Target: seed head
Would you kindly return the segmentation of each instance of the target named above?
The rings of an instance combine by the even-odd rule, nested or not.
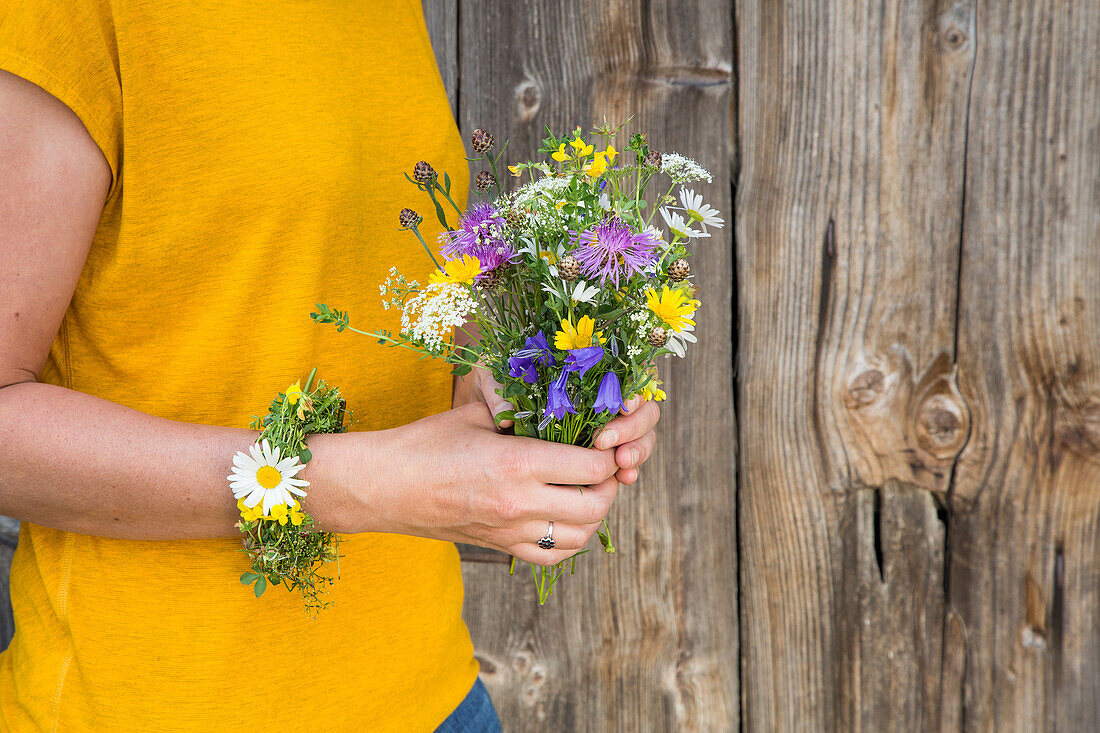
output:
[[[691,274],[690,266],[686,260],[681,259],[674,262],[669,266],[668,271],[669,278],[676,282],[680,282],[686,279]]]
[[[527,213],[523,210],[519,208],[509,208],[505,215],[507,225],[513,229],[519,229],[526,221],[527,217]]]
[[[478,191],[483,192],[487,191],[495,182],[495,180],[491,172],[487,171],[480,171],[476,177],[475,181],[475,185]]]
[[[480,128],[474,130],[471,136],[471,140],[472,148],[475,153],[482,154],[490,150],[494,143],[494,138],[492,134]]]
[[[662,164],[662,156],[660,152],[653,150],[648,152],[643,161],[645,166],[659,170]]]
[[[663,327],[658,326],[652,329],[647,336],[647,340],[650,345],[658,348],[665,345],[668,341],[669,335],[667,330]]]
[[[580,265],[576,258],[572,255],[567,254],[557,264],[559,274],[562,279],[568,282],[574,281],[579,277],[580,271]]]
[[[405,229],[410,229],[420,224],[423,218],[414,210],[407,208],[403,208],[399,214],[399,222],[401,227]]]
[[[425,185],[429,184],[436,178],[437,174],[430,164],[423,160],[416,163],[413,173],[413,179],[417,182]]]

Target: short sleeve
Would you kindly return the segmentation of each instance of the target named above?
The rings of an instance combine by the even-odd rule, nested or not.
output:
[[[112,191],[118,178],[122,155],[122,97],[114,19],[109,0],[1,0],[0,5],[0,68],[36,84],[66,104],[80,119],[108,161],[112,175]]]

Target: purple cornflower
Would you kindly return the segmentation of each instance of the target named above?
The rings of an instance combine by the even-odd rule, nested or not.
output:
[[[472,256],[478,258],[483,274],[478,276],[479,279],[502,264],[510,261],[517,255],[511,245],[502,236],[505,220],[490,203],[482,202],[469,207],[459,220],[459,228],[443,235],[442,253],[449,261],[464,256]]]
[[[565,361],[566,361],[565,371],[570,372],[577,371],[579,377],[583,378],[586,372],[601,361],[604,355],[604,349],[600,346],[593,346],[584,348],[568,350]]]
[[[533,336],[527,338],[524,347],[516,352],[514,356],[509,358],[509,374],[513,377],[521,377],[527,384],[535,384],[538,380],[536,364],[546,365],[553,364],[554,360],[544,333],[540,331]]]
[[[565,386],[569,372],[564,369],[559,377],[551,383],[548,398],[548,403],[544,415],[547,420],[551,415],[559,420],[563,418],[566,413],[576,414],[576,411],[566,391]]]
[[[658,240],[651,230],[636,234],[631,232],[627,224],[613,217],[579,234],[571,232],[576,238],[575,248],[570,252],[578,262],[586,278],[598,278],[604,286],[609,280],[618,288],[621,278],[627,278],[643,270],[656,260]]]
[[[593,405],[594,414],[606,411],[613,415],[618,413],[624,406],[619,379],[612,370],[605,374],[600,384],[596,400]]]

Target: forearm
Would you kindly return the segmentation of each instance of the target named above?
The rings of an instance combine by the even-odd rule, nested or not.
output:
[[[93,396],[46,384],[23,381],[0,390],[0,514],[68,531],[125,539],[178,539],[235,536],[238,511],[227,481],[233,455],[255,441],[258,431],[185,423],[154,417]],[[310,437],[313,460],[298,476],[311,482],[304,506],[321,528],[348,531],[358,510],[358,496],[349,491],[342,475],[342,453],[351,447],[343,434]]]

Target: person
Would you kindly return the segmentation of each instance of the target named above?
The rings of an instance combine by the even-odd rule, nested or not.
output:
[[[340,304],[363,324],[389,324],[376,290],[390,266],[427,275],[423,254],[393,222],[413,191],[402,176],[421,157],[452,174],[459,202],[466,198],[464,150],[438,74],[418,0],[326,3],[128,2],[113,0],[6,0],[0,11],[0,511],[23,521],[10,575],[16,635],[0,659],[0,724],[4,730],[350,730],[492,729],[497,725],[462,618],[463,586],[455,541],[491,547],[543,565],[565,559],[588,541],[615,498],[619,483],[632,484],[653,447],[657,406],[636,403],[605,430],[595,448],[564,446],[503,434],[490,417],[503,403],[481,369],[454,385],[446,366],[312,324],[308,315],[317,301]],[[274,587],[258,599],[236,579],[247,566],[226,477],[232,456],[256,440],[248,419],[313,366],[343,393],[355,418],[350,433],[310,437],[313,459],[299,476],[311,482],[304,505],[323,529],[342,533],[339,579],[327,592],[334,605],[310,621],[299,596]],[[538,547],[550,521],[557,547]]]

